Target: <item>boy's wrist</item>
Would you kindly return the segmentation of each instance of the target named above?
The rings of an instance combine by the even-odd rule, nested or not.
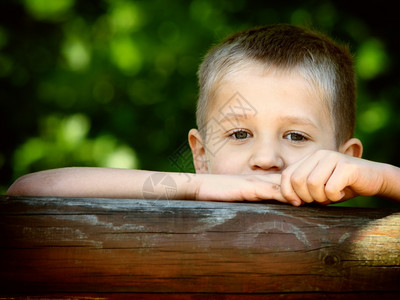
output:
[[[378,163],[382,166],[381,169],[382,183],[380,189],[380,190],[377,195],[385,197],[399,199],[400,195],[398,191],[394,187],[398,186],[398,180],[400,177],[400,169],[392,165],[383,163]]]
[[[185,196],[186,199],[196,200],[198,199],[198,195],[201,183],[204,176],[200,175],[202,174],[197,174],[189,173],[191,174],[186,173],[188,181],[186,185]]]
[[[174,180],[177,186],[177,196],[176,198],[180,200],[197,200],[197,196],[200,184],[201,177],[197,174],[191,173],[175,173]]]

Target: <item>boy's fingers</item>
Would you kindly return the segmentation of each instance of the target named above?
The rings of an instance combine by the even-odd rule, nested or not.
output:
[[[308,189],[313,199],[317,202],[321,203],[325,203],[331,200],[329,195],[327,195],[326,184],[330,179],[335,168],[336,161],[330,160],[318,161],[318,163],[311,174],[309,176],[307,180]]]
[[[305,202],[310,203],[314,201],[323,204],[333,201],[340,201],[344,196],[343,190],[348,184],[347,180],[348,176],[343,176],[343,170],[336,170],[338,164],[337,155],[333,156],[331,152],[321,151],[313,155],[312,155],[293,165],[283,172],[282,178],[282,192],[285,197],[290,200],[295,199],[294,193],[302,200]]]
[[[294,191],[300,199],[302,199],[304,202],[309,203],[313,202],[314,200],[309,190],[308,181],[308,174],[303,171],[299,172],[297,171],[291,175],[291,183]]]
[[[265,200],[275,200],[285,203],[289,202],[283,197],[283,196],[280,189],[280,185],[274,183],[270,183],[270,187],[269,188],[264,190],[264,194],[265,193],[262,198]]]
[[[283,172],[282,177],[283,192],[284,196],[292,198],[296,198],[294,194],[300,199],[305,202],[310,203],[314,201],[314,198],[310,191],[310,187],[315,189],[315,186],[309,186],[309,175],[313,173],[315,168],[318,163],[318,159],[314,156],[310,156],[291,166]]]
[[[257,195],[260,200],[276,200],[282,202],[287,203],[287,201],[283,196],[281,192],[281,185],[280,187],[281,179],[281,175],[279,174],[269,174],[267,175],[262,175],[261,177],[257,176],[260,180],[260,182],[261,186],[257,187]]]
[[[300,206],[303,202],[297,194],[294,189],[292,185],[291,178],[294,167],[295,168],[292,164],[292,166],[286,169],[282,174],[282,178],[280,188],[281,188],[281,192],[283,196],[287,201],[296,206]]]
[[[261,185],[257,185],[256,190],[257,197],[258,201],[267,200],[276,200],[284,203],[288,203],[287,199],[282,195],[281,190],[281,174],[266,174],[264,175],[252,175],[251,177],[257,181]]]
[[[330,201],[336,202],[342,200],[345,195],[345,191],[344,191],[347,186],[349,186],[349,177],[345,175],[339,170],[335,169],[331,176],[330,176],[329,180],[326,184],[325,188],[325,192]]]

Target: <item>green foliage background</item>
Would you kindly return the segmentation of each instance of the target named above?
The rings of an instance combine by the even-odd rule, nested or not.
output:
[[[0,113],[1,137],[0,160],[0,192],[4,193],[13,180],[26,173],[51,168],[70,166],[95,166],[136,168],[171,171],[194,171],[186,143],[188,129],[195,127],[195,106],[197,94],[196,70],[203,56],[210,47],[228,34],[247,27],[276,23],[288,23],[312,26],[327,33],[336,39],[349,43],[355,56],[359,84],[357,136],[362,139],[365,147],[364,158],[400,165],[396,140],[400,127],[399,108],[400,82],[397,70],[399,65],[398,24],[395,11],[386,6],[360,9],[353,1],[227,1],[198,0],[188,1],[70,0],[0,1]],[[346,204],[365,206],[393,206],[392,202],[367,199],[356,199]]]

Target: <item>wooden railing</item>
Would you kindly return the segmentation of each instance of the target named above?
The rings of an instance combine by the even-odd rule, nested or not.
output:
[[[278,297],[290,299],[331,299],[400,298],[400,209],[381,209],[326,207],[293,207],[288,205],[257,203],[231,203],[157,200],[11,197],[2,196],[0,200],[0,298],[16,298],[20,297],[48,299],[81,298],[87,299],[122,298],[134,296],[138,299],[148,298],[199,299],[203,297],[228,296],[235,299],[274,299]]]

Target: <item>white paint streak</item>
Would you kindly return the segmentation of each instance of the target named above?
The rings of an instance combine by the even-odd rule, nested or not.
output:
[[[351,236],[352,235],[348,232],[346,233],[344,233],[340,238],[338,242],[340,244],[342,244],[345,240]]]
[[[78,222],[94,226],[100,226],[116,231],[145,231],[146,228],[144,226],[133,224],[124,224],[120,226],[115,226],[113,223],[109,222],[99,221],[98,217],[95,215],[57,215],[52,217],[60,220]]]
[[[306,246],[311,248],[311,245],[306,236],[302,230],[296,226],[290,223],[286,222],[270,221],[272,222],[266,222],[258,223],[246,229],[246,232],[253,233],[254,233],[254,235],[253,239],[255,240],[261,232],[262,233],[267,233],[271,230],[275,229],[281,232],[285,233],[294,234],[298,240]]]
[[[205,217],[201,218],[201,222],[205,222],[203,224],[195,228],[196,231],[205,231],[209,230],[214,227],[225,223],[226,222],[236,217],[237,216],[237,212],[236,210],[224,209],[218,209],[216,210],[211,210],[207,211],[207,215]]]

